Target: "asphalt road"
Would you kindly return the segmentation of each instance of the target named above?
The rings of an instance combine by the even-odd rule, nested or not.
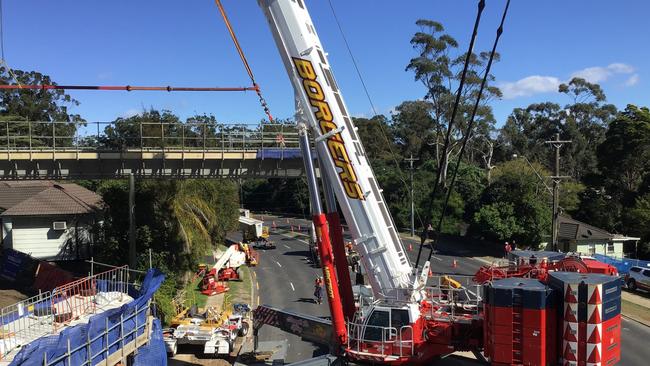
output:
[[[315,278],[322,275],[321,269],[312,266],[307,259],[309,255],[308,243],[297,238],[292,238],[271,232],[270,240],[276,243],[277,249],[262,250],[258,251],[260,258],[258,266],[253,269],[259,288],[256,292],[259,298],[255,300],[256,304],[266,304],[276,307],[317,316],[329,317],[329,309],[326,300],[320,305],[315,303],[313,295]],[[288,347],[285,362],[295,362],[328,353],[328,350],[307,342],[302,341],[299,337],[265,325],[260,331],[259,341],[287,341]],[[235,239],[236,235],[228,237]]]
[[[255,270],[260,288],[259,292],[260,302],[279,307],[318,316],[329,316],[326,302],[320,305],[313,303],[313,281],[315,277],[322,274],[321,270],[310,265],[308,261],[308,244],[304,239],[292,238],[293,234],[285,235],[272,233],[271,239],[277,244],[277,249],[260,252],[260,264]],[[472,257],[472,250],[454,243],[442,243],[433,254],[431,260],[432,273],[441,273],[472,276],[485,262]],[[650,328],[634,321],[623,318],[622,339],[621,366],[636,366],[648,364],[650,357],[650,348],[647,343],[650,338]],[[260,340],[287,340],[289,345],[286,361],[293,362],[326,353],[327,350],[301,340],[300,338],[270,327],[263,327],[260,333]],[[309,223],[305,220],[291,219],[288,225],[285,218],[277,219],[265,217],[266,225],[272,226],[274,221],[280,230],[289,229],[293,226],[296,232],[299,224],[304,234]],[[404,243],[411,261],[415,262],[419,243],[405,238]],[[474,364],[470,361],[459,360],[448,360],[443,364]],[[422,255],[426,258],[429,254],[429,248],[424,248]]]

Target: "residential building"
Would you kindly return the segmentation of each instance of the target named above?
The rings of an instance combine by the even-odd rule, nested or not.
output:
[[[18,181],[14,182],[0,182],[0,215],[3,246],[26,253],[38,259],[51,260],[67,260],[82,259],[90,257],[94,240],[92,226],[101,222],[103,203],[101,197],[93,192],[78,185],[69,183],[57,183],[50,181]]]

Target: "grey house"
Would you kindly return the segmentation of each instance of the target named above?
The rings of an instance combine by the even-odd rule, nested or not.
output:
[[[558,249],[563,252],[574,252],[586,255],[600,254],[618,258],[622,258],[624,255],[623,245],[627,242],[631,242],[636,243],[641,238],[629,237],[623,235],[610,233],[604,230],[566,216],[559,215],[558,244]]]
[[[76,184],[61,184],[49,181],[21,181],[19,182],[0,182],[0,216],[3,247],[23,252],[37,258],[47,260],[71,260],[89,258],[94,240],[91,229],[93,225],[101,220],[103,204],[100,196]]]

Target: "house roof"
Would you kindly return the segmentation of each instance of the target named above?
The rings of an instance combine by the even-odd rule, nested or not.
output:
[[[574,240],[578,241],[583,240],[611,240],[615,235],[610,233],[605,230],[596,227],[574,219],[566,216],[560,215],[558,221],[559,222],[558,239],[570,240]]]
[[[29,216],[85,214],[101,210],[103,203],[101,197],[93,192],[75,184],[61,184],[49,181],[26,181],[22,182],[0,182],[0,208],[5,210],[0,216]]]

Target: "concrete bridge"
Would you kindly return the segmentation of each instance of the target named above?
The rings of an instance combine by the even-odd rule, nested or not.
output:
[[[293,125],[267,124],[257,126],[235,125],[219,125],[213,122],[135,122],[123,120],[115,122],[74,123],[70,122],[38,122],[20,121],[0,122],[0,180],[43,179],[97,179],[125,177],[132,173],[138,178],[247,178],[298,177],[303,175],[304,169],[298,145],[298,135]]]

